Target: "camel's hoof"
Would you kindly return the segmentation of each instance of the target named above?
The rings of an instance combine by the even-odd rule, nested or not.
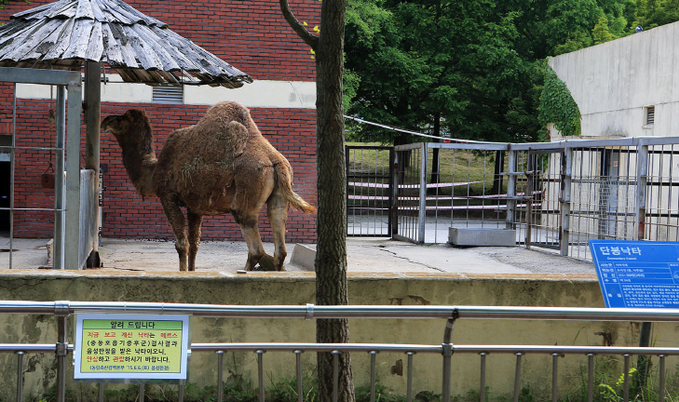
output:
[[[255,269],[255,270],[260,271],[275,271],[277,270],[275,266],[273,257],[267,254],[266,254],[259,260],[258,265]]]

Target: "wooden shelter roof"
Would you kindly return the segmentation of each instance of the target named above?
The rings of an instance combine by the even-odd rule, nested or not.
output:
[[[168,25],[154,18],[147,16],[120,0],[61,0],[14,14],[10,22],[0,27],[0,66],[34,68],[80,70],[84,60],[105,63],[120,74],[124,81],[151,84],[205,84],[235,88],[252,81],[251,77],[192,42],[169,29]]]

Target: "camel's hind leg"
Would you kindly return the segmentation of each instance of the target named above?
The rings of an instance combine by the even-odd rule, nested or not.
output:
[[[187,249],[188,244],[185,229],[185,217],[178,205],[167,199],[161,199],[162,206],[175,235],[176,239],[175,247],[178,253],[179,259],[180,271],[187,271]]]
[[[272,228],[275,249],[274,252],[273,263],[275,270],[279,271],[283,270],[283,266],[287,253],[285,242],[285,234],[289,207],[288,202],[280,192],[274,191],[267,202],[267,213],[268,219]]]
[[[254,270],[255,266],[259,263],[262,269],[267,271],[274,270],[273,258],[266,253],[263,246],[258,228],[257,222],[259,213],[246,213],[248,214],[241,213],[237,210],[232,210],[233,215],[240,228],[248,248],[248,258],[244,269],[248,271]]]
[[[188,229],[188,271],[195,271],[195,261],[199,246],[201,234],[202,215],[189,211],[187,211]]]
[[[231,211],[240,228],[248,248],[248,258],[245,266],[245,270],[253,270],[258,263],[263,270],[274,270],[273,258],[265,253],[258,228],[259,215],[273,188],[274,182],[272,170],[261,170],[248,167],[238,172],[236,179],[236,191],[231,204]]]

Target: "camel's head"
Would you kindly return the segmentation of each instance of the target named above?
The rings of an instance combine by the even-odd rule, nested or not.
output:
[[[121,115],[111,115],[105,118],[101,124],[101,132],[107,132],[113,134],[121,146],[127,143],[132,139],[142,137],[151,133],[151,129],[148,117],[142,110],[131,109]]]

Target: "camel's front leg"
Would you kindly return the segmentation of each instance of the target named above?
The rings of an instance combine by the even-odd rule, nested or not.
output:
[[[202,215],[195,213],[191,211],[187,211],[188,227],[188,240],[189,244],[188,257],[188,271],[195,271],[195,261],[199,246],[201,234]]]
[[[289,207],[288,202],[283,195],[276,190],[270,197],[267,203],[267,214],[269,222],[272,228],[272,232],[275,246],[273,261],[274,269],[278,271],[282,271],[287,253],[285,242],[285,234]]]
[[[187,239],[185,229],[185,217],[178,205],[170,200],[166,199],[161,199],[162,206],[175,235],[176,239],[175,247],[178,253],[179,259],[180,271],[187,271]]]

